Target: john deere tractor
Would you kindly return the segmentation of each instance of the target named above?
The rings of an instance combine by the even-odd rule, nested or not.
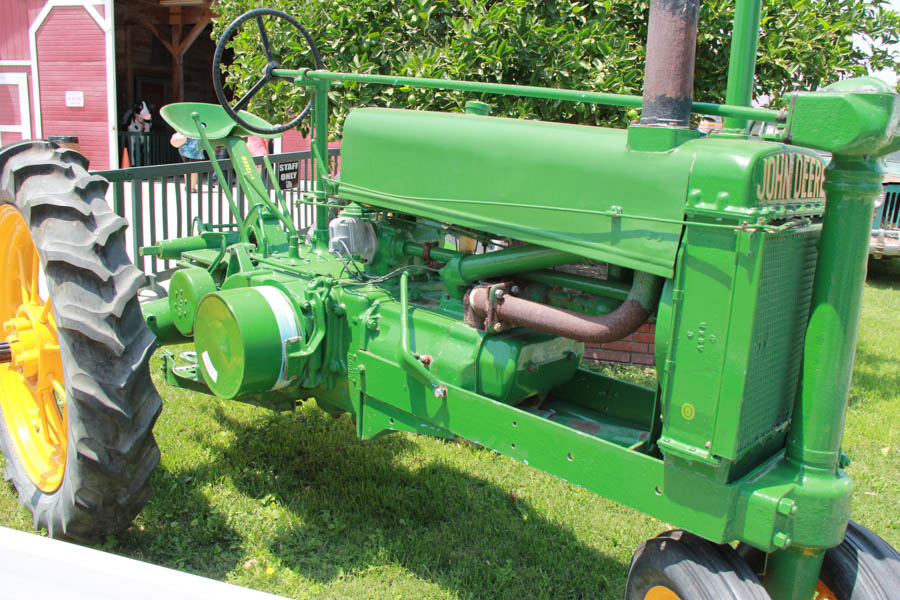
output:
[[[151,493],[147,482],[160,456],[151,431],[162,404],[147,371],[155,346],[192,343],[194,351],[178,355],[162,348],[164,379],[173,386],[284,411],[311,397],[329,414],[351,413],[360,440],[395,431],[465,438],[679,527],[646,542],[633,555],[625,594],[630,600],[900,598],[900,555],[873,532],[850,520],[851,486],[841,448],[874,203],[880,192],[881,156],[900,148],[900,97],[877,79],[859,78],[789,95],[785,111],[750,107],[761,2],[738,3],[725,105],[692,103],[698,0],[652,0],[643,97],[562,89],[328,71],[304,26],[287,14],[264,8],[248,12],[229,26],[215,51],[214,84],[221,105],[175,104],[161,111],[174,130],[201,141],[208,154],[226,148],[250,208],[242,212],[227,188],[232,218],[202,226],[200,235],[159,242],[141,252],[177,262],[168,297],[139,305],[136,295],[144,279],[124,250],[125,221],[106,206],[106,181],[87,173],[83,156],[41,140],[16,143],[0,150],[0,323],[0,437],[9,475],[40,526],[52,536],[91,541],[127,527]],[[344,122],[339,178],[328,164],[329,88],[346,82],[458,91],[640,108],[641,120],[622,130],[491,116],[488,104],[472,101],[461,114],[360,107]],[[268,162],[260,173],[246,147],[245,136],[274,137],[309,117],[317,175],[304,200],[314,204],[315,222],[304,231],[292,220],[282,197],[268,195],[263,177],[275,178]],[[627,337],[654,317],[657,388],[648,389],[580,368],[585,343],[605,343]],[[267,66],[245,97],[230,102],[220,81],[223,51],[244,26],[258,31]],[[273,125],[242,110],[271,82],[286,80],[311,94],[311,104],[287,124]],[[263,18],[283,20],[309,48],[309,68],[284,70]],[[704,136],[692,125],[691,114],[722,117],[724,129]]]

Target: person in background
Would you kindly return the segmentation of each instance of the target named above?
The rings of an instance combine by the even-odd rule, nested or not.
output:
[[[215,157],[217,161],[225,160],[229,158],[227,152],[224,147],[217,147],[215,153]],[[218,181],[218,174],[213,170],[211,177],[211,185],[213,186],[217,185]]]
[[[268,140],[255,136],[247,136],[247,145],[251,155],[255,157],[269,154]]]
[[[200,146],[200,140],[196,138],[189,138],[177,132],[171,136],[170,142],[173,147],[177,148],[183,162],[190,162],[201,161],[205,159],[204,153]],[[198,192],[198,173],[190,173],[190,192]]]
[[[271,151],[270,143],[273,141],[270,139],[266,139],[255,136],[248,136],[246,140],[249,151],[253,157],[267,156]],[[260,164],[259,169],[260,173],[264,180],[266,179],[266,173],[264,164]]]

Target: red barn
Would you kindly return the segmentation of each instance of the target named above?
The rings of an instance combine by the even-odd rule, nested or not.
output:
[[[79,137],[81,150],[95,168],[106,168],[117,164],[117,128],[115,91],[114,34],[111,0],[17,0],[0,3],[0,143],[4,144],[24,138],[60,135]]]
[[[174,100],[215,101],[208,79],[214,45],[210,39],[211,0],[150,0],[119,2],[112,0],[1,0],[0,5],[0,146],[24,138],[46,138],[50,136],[78,136],[81,151],[90,161],[92,169],[118,168],[124,141],[119,135],[123,115],[134,102],[144,100],[154,105],[154,117],[159,107]],[[154,143],[168,146],[167,127],[157,120],[154,124]]]

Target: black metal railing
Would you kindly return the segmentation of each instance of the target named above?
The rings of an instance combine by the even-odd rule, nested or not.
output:
[[[127,152],[130,166],[135,167],[152,166],[177,163],[181,162],[180,156],[177,149],[170,144],[171,133],[161,132],[119,132],[118,137],[119,148],[118,156],[122,158],[123,152]]]
[[[235,224],[223,187],[215,178],[212,163],[208,161],[193,162],[92,172],[105,178],[111,183],[107,197],[116,213],[128,220],[130,225],[126,233],[126,242],[129,255],[137,266],[148,274],[156,274],[173,267],[175,262],[154,257],[140,257],[139,250],[144,246],[153,245],[162,240],[189,236],[197,233],[197,224]],[[298,230],[307,228],[313,221],[312,206],[301,203],[303,193],[315,190],[315,174],[310,151],[269,155],[275,172],[285,171],[293,183],[282,190],[290,211],[290,216]],[[248,208],[246,198],[236,183],[236,176],[228,159],[219,162],[241,216],[246,216]],[[329,149],[330,171],[333,176],[339,172],[340,164],[339,149]],[[268,176],[263,176],[270,198],[275,201],[275,191]],[[261,166],[262,158],[256,157],[255,162]]]

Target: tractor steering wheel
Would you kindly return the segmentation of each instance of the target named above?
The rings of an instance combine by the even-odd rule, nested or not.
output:
[[[218,101],[232,119],[245,129],[259,134],[268,135],[279,133],[295,127],[311,110],[312,101],[308,102],[302,112],[287,123],[266,128],[253,125],[242,118],[239,114],[248,104],[270,81],[279,80],[293,81],[292,78],[275,76],[273,71],[282,67],[280,61],[273,55],[263,18],[266,15],[285,20],[304,37],[313,55],[315,69],[322,69],[323,65],[318,49],[308,31],[293,17],[282,11],[266,8],[260,8],[246,12],[231,23],[224,32],[216,47],[212,67],[214,88]],[[267,63],[260,78],[238,101],[235,105],[231,106],[225,94],[222,82],[221,62],[225,49],[241,26],[251,19],[255,19],[259,30],[260,39]]]

